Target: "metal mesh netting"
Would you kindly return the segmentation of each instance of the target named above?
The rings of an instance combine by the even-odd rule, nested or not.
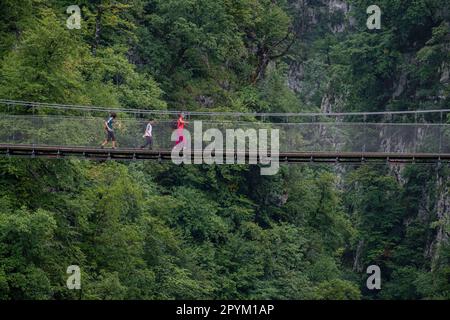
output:
[[[347,123],[339,122],[274,124],[255,122],[204,122],[202,124],[202,133],[211,128],[219,129],[223,135],[223,140],[225,145],[227,129],[242,129],[244,133],[251,133],[251,130],[267,129],[270,144],[270,130],[279,129],[280,152],[378,152],[401,153],[450,153],[450,124],[430,124],[420,123],[416,124],[394,123]],[[0,144],[76,147],[98,147],[105,138],[104,119],[93,117],[72,117],[3,115],[0,121]],[[146,122],[138,119],[124,119],[117,122],[115,131],[119,148],[137,148],[142,144],[143,140],[142,136],[145,130]],[[167,150],[174,146],[171,137],[174,130],[171,126],[171,121],[156,121],[153,127],[154,149]],[[194,123],[198,126],[200,122],[191,122],[186,128],[194,139]],[[245,140],[245,135],[237,138]],[[204,147],[210,142],[202,142]]]

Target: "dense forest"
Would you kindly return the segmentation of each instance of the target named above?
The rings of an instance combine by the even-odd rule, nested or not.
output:
[[[450,168],[446,165],[284,165],[276,176],[261,176],[257,165],[177,165],[147,161],[131,162],[13,158],[0,157],[0,299],[450,299]],[[118,0],[0,0],[0,98],[18,100],[143,109],[260,112],[338,112],[433,109],[449,108],[450,38],[449,0]],[[382,270],[382,290],[368,290],[366,267],[377,264]],[[382,10],[381,30],[369,30],[366,25],[368,5],[377,4]],[[68,290],[66,268],[78,264],[82,271],[82,290]],[[81,7],[81,29],[69,29],[66,24],[70,4]]]

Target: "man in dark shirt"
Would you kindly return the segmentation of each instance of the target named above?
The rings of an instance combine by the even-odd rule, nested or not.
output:
[[[102,143],[101,148],[104,148],[106,144],[110,141],[112,142],[112,148],[115,149],[116,147],[116,140],[114,132],[114,122],[117,116],[116,113],[113,112],[108,119],[108,120],[104,122],[104,126],[106,135],[105,141]]]

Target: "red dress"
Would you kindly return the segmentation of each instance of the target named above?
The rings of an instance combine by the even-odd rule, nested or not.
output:
[[[178,139],[175,145],[177,145],[182,142],[184,141],[184,139],[183,132],[185,123],[183,117],[179,117],[178,121],[177,121]]]

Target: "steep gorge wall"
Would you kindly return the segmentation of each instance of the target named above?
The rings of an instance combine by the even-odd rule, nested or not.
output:
[[[293,7],[302,12],[298,21],[295,24],[295,28],[298,35],[298,43],[302,44],[298,49],[296,57],[290,61],[289,65],[287,81],[288,87],[296,93],[304,98],[303,101],[306,105],[316,105],[319,100],[321,112],[331,112],[342,103],[342,97],[331,92],[330,83],[326,73],[326,62],[321,61],[316,58],[311,50],[305,49],[311,46],[312,42],[328,33],[335,34],[344,32],[354,24],[354,20],[349,14],[351,7],[346,1],[338,0],[322,0],[318,1],[298,0],[293,0]]]
[[[450,175],[443,175],[439,174],[437,178],[437,200],[436,207],[437,223],[435,223],[436,227],[436,236],[433,241],[430,247],[429,255],[432,259],[432,270],[439,259],[440,253],[440,249],[444,246],[449,245],[450,241],[450,196]]]
[[[295,0],[291,2],[297,10],[304,8],[303,23],[298,24],[299,42],[303,44],[294,55],[294,59],[290,60],[287,75],[287,84],[300,98],[305,105],[320,108],[321,112],[334,112],[345,111],[345,93],[333,91],[333,83],[329,76],[327,61],[308,48],[315,39],[322,37],[327,33],[336,34],[350,32],[355,22],[351,17],[351,7],[347,1],[333,0],[310,1],[306,0]],[[423,254],[430,262],[432,266],[439,260],[440,247],[449,246],[450,213],[450,176],[447,170],[436,170],[436,176],[429,179],[434,183],[422,186],[423,195],[416,218],[425,221],[432,221],[429,227],[433,230],[432,237],[423,249]],[[400,71],[389,88],[391,100],[395,100],[405,95],[409,84],[410,69],[406,66],[417,65],[416,52],[406,52],[400,60],[405,65],[400,67]],[[387,151],[403,152],[410,142],[402,138],[394,139],[387,138],[382,142]],[[405,166],[394,165],[390,166],[390,174],[395,178],[399,185],[404,186],[407,182],[404,172]],[[449,69],[447,65],[443,65],[439,73],[440,82],[444,84],[449,82]],[[360,243],[355,250],[354,268],[360,270],[359,258],[363,253],[364,245]],[[348,172],[354,169],[340,167],[334,172],[341,180],[345,178]],[[406,219],[404,225],[405,230],[409,223]],[[417,135],[420,140],[421,132]],[[422,208],[429,208],[429,211]]]

